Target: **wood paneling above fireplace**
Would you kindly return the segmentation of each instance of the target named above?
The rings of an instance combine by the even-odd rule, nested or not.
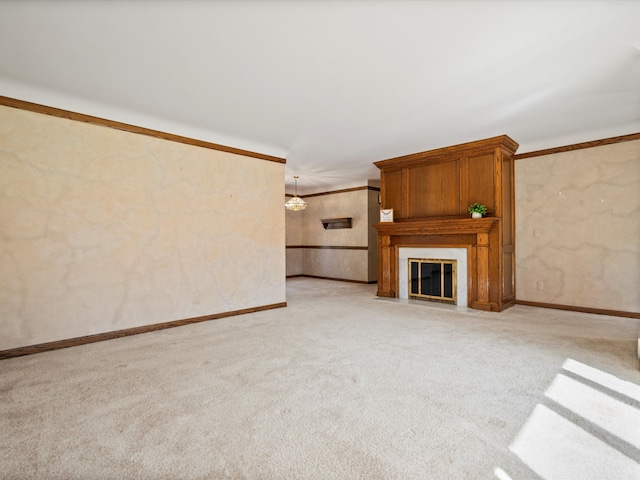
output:
[[[515,223],[514,218],[513,155],[519,145],[506,135],[483,140],[376,162],[381,171],[381,207],[394,209],[394,222],[377,224],[379,256],[378,295],[395,297],[398,293],[397,260],[399,246],[464,247],[469,250],[468,279],[468,298],[470,307],[499,312],[515,303]],[[470,219],[466,208],[475,201],[485,204],[488,209],[487,217],[479,220]]]

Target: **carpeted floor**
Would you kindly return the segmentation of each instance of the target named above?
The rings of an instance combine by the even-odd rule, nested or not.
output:
[[[0,361],[0,479],[174,479],[217,478],[280,479],[627,479],[640,478],[640,374],[636,350],[639,320],[517,306],[497,315],[424,302],[402,302],[375,297],[376,286],[303,278],[288,280],[288,307],[19,358]]]

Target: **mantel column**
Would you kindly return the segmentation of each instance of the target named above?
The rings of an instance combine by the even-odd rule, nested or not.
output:
[[[395,269],[392,265],[392,256],[391,237],[387,235],[379,235],[378,240],[378,286],[377,295],[384,297],[395,297],[395,292],[392,287],[393,273]]]
[[[477,233],[476,252],[476,273],[477,297],[473,307],[484,310],[491,310],[489,293],[489,233]]]

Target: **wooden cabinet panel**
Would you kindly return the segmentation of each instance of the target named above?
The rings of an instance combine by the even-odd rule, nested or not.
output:
[[[503,252],[503,264],[502,268],[503,282],[502,289],[503,293],[502,296],[502,300],[505,301],[515,299],[515,289],[514,266],[514,256],[513,252]]]
[[[452,161],[437,163],[408,169],[408,206],[407,217],[412,218],[455,215],[459,213],[459,203],[460,191],[459,180],[459,162],[457,159]]]
[[[390,208],[394,208],[394,219],[403,218],[402,205],[402,170],[394,170],[396,171],[382,172],[381,177],[381,193],[382,203],[381,207],[386,209]]]
[[[468,177],[467,181],[468,189],[468,203],[471,204],[477,202],[484,204],[487,208],[489,213],[495,213],[496,209],[495,200],[495,185],[494,183],[495,177],[494,156],[492,152],[487,154],[468,156]]]
[[[513,167],[514,167],[512,158],[508,158],[503,161],[502,192],[503,241],[503,245],[512,245],[514,242],[514,223],[515,217],[514,198],[513,181],[514,183]]]

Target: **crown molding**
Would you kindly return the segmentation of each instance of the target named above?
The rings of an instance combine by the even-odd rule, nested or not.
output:
[[[106,119],[30,102],[3,96],[0,96],[0,105],[33,112],[110,128],[137,134],[149,136],[179,143],[255,158],[283,164],[286,164],[286,159],[260,153],[235,148],[187,137]]]
[[[540,150],[514,155],[514,160],[519,160],[527,158],[535,157],[553,154],[566,152],[583,149],[619,143],[636,140],[640,140],[640,132],[632,134],[585,142],[558,147]]]

